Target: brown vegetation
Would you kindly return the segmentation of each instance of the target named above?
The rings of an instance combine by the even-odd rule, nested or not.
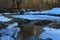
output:
[[[60,8],[59,4],[59,0],[56,0],[56,2],[53,1],[55,0],[51,1],[53,0],[49,1],[46,2],[42,0],[29,0],[25,1],[27,0],[24,1],[22,0],[22,2],[19,4],[19,7],[23,9],[41,9],[39,10],[44,9],[42,10],[46,9],[50,9],[54,7],[58,7],[59,6]],[[8,0],[2,1],[4,0],[0,0],[0,8],[4,9],[4,8],[8,8],[8,10],[12,11],[10,10],[14,11],[15,10],[16,11],[17,6],[17,2],[16,4],[17,0],[16,0],[12,1],[14,0]],[[19,0],[17,1],[21,1],[21,0]],[[16,9],[11,9],[14,8]],[[58,4],[58,5],[57,6],[57,4]],[[0,10],[1,10],[2,9],[0,9]]]

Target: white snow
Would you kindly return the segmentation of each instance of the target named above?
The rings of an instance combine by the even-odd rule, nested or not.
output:
[[[5,14],[12,14],[10,13],[2,13]]]
[[[34,12],[32,11],[23,13],[26,15],[38,14],[60,14],[60,8],[54,8],[50,10],[40,11],[42,12],[38,11]]]
[[[45,20],[56,21],[60,21],[60,17],[53,16],[45,15],[12,15],[12,17],[17,18],[22,18],[32,20]]]
[[[31,11],[29,12],[25,12],[24,15],[29,15],[36,14],[40,14],[40,12],[38,11],[35,12]]]
[[[16,22],[13,23],[8,25],[7,28],[15,28],[13,27],[18,26],[18,23]]]
[[[12,19],[13,18],[8,18],[1,15],[0,16],[0,21],[5,22],[11,21]]]
[[[0,39],[3,40],[14,40],[14,38],[16,38],[18,33],[20,30],[20,28],[18,27],[18,23],[14,22],[14,23],[9,25],[5,28],[1,30],[0,29],[0,33],[4,33],[2,34],[0,34],[1,35]],[[16,25],[17,27],[15,27]],[[13,36],[15,37],[12,37]]]
[[[2,35],[0,34],[1,35],[0,39],[3,40],[14,40],[14,38],[16,38],[18,33],[20,30],[20,28],[18,27],[14,27],[16,28],[6,28],[2,30],[0,30],[0,31],[4,33]],[[12,37],[13,36],[15,37]]]
[[[50,38],[53,40],[60,40],[60,29],[57,29],[46,27],[42,29],[45,30],[42,34],[40,34],[39,38],[45,39]]]
[[[11,36],[5,35],[0,38],[2,40],[14,40]]]
[[[40,13],[51,14],[60,14],[60,8],[54,8],[50,10],[43,11]]]
[[[2,13],[7,15],[10,14],[14,15],[12,14],[18,14],[19,12],[18,13],[16,12],[12,13]]]
[[[6,28],[4,32],[4,35],[9,34],[7,35],[13,36],[14,34],[14,37],[17,37],[17,35],[20,30],[20,28],[18,27],[14,27],[16,28]]]

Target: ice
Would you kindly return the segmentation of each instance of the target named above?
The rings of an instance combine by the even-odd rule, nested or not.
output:
[[[7,22],[12,20],[12,18],[8,18],[1,15],[0,16],[0,21],[3,22]]]
[[[31,20],[45,20],[56,21],[60,21],[60,17],[53,16],[45,15],[12,15],[12,17],[17,18],[21,18]]]
[[[51,38],[49,39],[56,40],[60,40],[60,29],[56,29],[47,27],[44,27],[43,30],[46,30],[41,34],[40,34],[39,38],[44,39]],[[47,29],[48,29],[48,30],[47,31]]]

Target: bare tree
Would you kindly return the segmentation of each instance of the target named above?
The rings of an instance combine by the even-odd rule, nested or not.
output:
[[[21,8],[20,7],[21,2],[22,4],[22,0],[16,0],[17,9],[19,12]]]

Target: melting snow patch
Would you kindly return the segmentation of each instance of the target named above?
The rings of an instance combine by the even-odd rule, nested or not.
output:
[[[21,18],[31,20],[45,20],[56,21],[60,21],[60,17],[53,16],[45,15],[12,15],[12,17],[17,18]]]
[[[0,39],[3,40],[14,40],[14,38],[16,38],[18,33],[20,30],[20,28],[18,27],[14,27],[19,25],[17,24],[19,23],[14,22],[14,23],[7,26],[7,28],[0,30],[0,35],[1,35]],[[1,34],[2,33],[4,34]],[[13,37],[12,38],[12,36],[13,36]]]
[[[40,11],[42,12],[38,11],[34,12],[32,11],[23,13],[26,15],[38,14],[56,14],[56,15],[60,14],[60,8],[54,8],[50,10]]]
[[[8,18],[3,16],[0,16],[0,21],[3,22],[7,22],[12,20],[12,18]]]
[[[40,34],[39,38],[44,39],[44,40],[49,38],[53,40],[60,40],[60,29],[57,29],[45,27],[43,30],[46,30],[41,34]],[[48,29],[50,30],[47,30]]]
[[[6,27],[9,28],[15,28],[13,27],[18,26],[18,23],[16,22],[12,23],[14,24],[10,24]]]
[[[39,10],[38,12],[26,12],[23,14],[28,15],[39,14],[40,14]]]
[[[43,11],[40,13],[51,14],[60,14],[60,8],[54,8],[50,10]]]
[[[12,14],[10,13],[2,13],[5,14]]]

